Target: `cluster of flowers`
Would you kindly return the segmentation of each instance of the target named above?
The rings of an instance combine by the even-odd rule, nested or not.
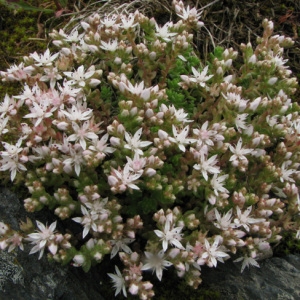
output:
[[[0,248],[11,251],[18,247],[23,250],[23,242],[30,242],[33,246],[31,253],[39,252],[39,259],[47,249],[48,256],[56,261],[81,266],[87,271],[93,263],[100,263],[108,253],[117,264],[115,274],[109,273],[117,293],[137,295],[142,299],[150,299],[154,294],[152,282],[142,280],[144,271],[152,270],[158,279],[162,280],[163,270],[170,267],[191,286],[197,288],[201,281],[201,266],[217,267],[217,263],[237,255],[237,261],[243,261],[242,270],[249,265],[258,266],[257,260],[270,251],[272,243],[278,243],[284,230],[294,232],[296,238],[300,238],[299,162],[300,128],[299,105],[289,97],[295,93],[297,83],[283,57],[283,48],[292,44],[291,38],[273,35],[273,23],[267,20],[263,21],[264,33],[254,50],[250,43],[241,45],[242,61],[238,70],[234,65],[238,51],[217,47],[205,66],[195,53],[192,30],[204,26],[196,9],[185,8],[182,2],[174,0],[174,6],[179,22],[161,25],[137,11],[133,14],[101,16],[95,13],[79,24],[69,33],[59,30],[52,33],[53,42],[60,50],[52,55],[48,48],[44,54],[32,53],[21,62],[0,73],[3,81],[20,83],[24,90],[18,95],[6,96],[0,104],[0,170],[4,176],[9,173],[11,181],[25,184],[32,196],[24,200],[25,207],[30,213],[47,207],[62,220],[70,218],[83,227],[81,239],[73,246],[70,234],[61,234],[56,229],[56,221],[49,226],[37,222],[37,232],[31,222],[23,223],[19,232],[0,222]]]

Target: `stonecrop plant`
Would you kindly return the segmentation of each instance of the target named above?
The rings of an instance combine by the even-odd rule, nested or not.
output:
[[[193,32],[204,27],[198,11],[175,0],[173,4],[179,21],[160,24],[140,13],[102,15],[95,13],[78,24],[68,33],[61,29],[50,34],[58,52],[32,53],[21,62],[0,73],[3,81],[20,83],[22,90],[18,95],[6,95],[0,105],[1,163],[0,169],[2,178],[8,175],[15,184],[25,184],[30,196],[23,201],[27,212],[36,212],[46,207],[56,215],[57,221],[47,225],[37,220],[36,228],[30,220],[21,224],[19,232],[0,222],[0,249],[11,251],[28,243],[32,246],[30,253],[38,253],[40,259],[46,251],[49,258],[60,263],[81,267],[86,270],[108,257],[115,266],[115,273],[106,274],[118,293],[137,295],[141,299],[149,299],[155,295],[154,283],[142,278],[148,272],[162,281],[166,269],[173,270],[191,286],[197,288],[201,282],[201,266],[215,267],[231,258],[242,262],[242,271],[251,265],[258,267],[259,262],[280,240],[283,232],[290,232],[300,239],[299,197],[300,107],[293,97],[297,84],[284,58],[284,48],[293,44],[289,37],[273,35],[273,22],[263,20],[264,32],[254,49],[250,43],[241,45],[240,52],[216,46],[208,61],[201,60],[193,43]],[[60,233],[55,225],[68,219],[82,227],[80,238],[66,228]]]

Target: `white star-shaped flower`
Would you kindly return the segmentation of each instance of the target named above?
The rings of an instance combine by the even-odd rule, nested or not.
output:
[[[56,254],[57,246],[53,248],[53,241],[55,237],[55,235],[56,221],[52,223],[49,227],[45,225],[38,221],[36,221],[38,229],[40,229],[38,231],[34,233],[28,234],[28,238],[26,238],[26,240],[31,242],[32,245],[34,245],[29,254],[31,254],[35,253],[39,251],[40,252],[39,257],[39,259],[43,256],[44,250],[47,245],[48,245],[48,249],[51,250],[52,254]]]
[[[145,252],[145,255],[147,259],[147,263],[142,266],[141,270],[147,270],[151,269],[156,272],[157,279],[158,278],[161,282],[163,271],[163,269],[172,265],[172,263],[164,259],[164,251],[162,250],[157,253]]]
[[[47,49],[44,54],[39,55],[37,52],[30,54],[30,58],[31,57],[36,61],[35,65],[38,66],[52,66],[53,61],[59,56],[59,53],[56,53],[52,55],[51,56],[50,51],[51,50]]]
[[[139,154],[142,155],[144,154],[142,150],[139,148],[143,148],[148,146],[152,144],[152,142],[146,141],[140,141],[140,140],[142,133],[142,128],[138,129],[140,130],[137,130],[133,137],[127,132],[125,132],[125,139],[127,143],[127,144],[124,145],[124,148],[129,149],[134,152]]]
[[[156,32],[156,36],[161,38],[166,42],[172,41],[171,40],[171,38],[177,35],[177,33],[173,33],[169,32],[169,28],[173,26],[173,22],[168,22],[162,27],[161,27],[156,23],[155,22]]]
[[[154,230],[155,234],[159,237],[162,242],[163,250],[166,251],[168,247],[168,244],[170,244],[180,249],[184,249],[180,241],[182,236],[181,232],[183,228],[184,227],[179,227],[173,228],[173,223],[171,227],[171,222],[168,218],[165,223],[165,225],[163,231],[158,230]]]
[[[179,133],[174,125],[172,125],[172,129],[174,138],[173,137],[169,137],[169,140],[174,143],[178,145],[179,149],[183,152],[187,151],[186,150],[185,145],[194,143],[198,140],[187,138],[187,137],[189,133],[189,125],[188,125]]]
[[[252,206],[249,206],[243,213],[241,210],[238,206],[236,206],[237,216],[238,217],[234,219],[234,222],[237,226],[238,227],[242,226],[248,233],[250,230],[250,229],[249,225],[252,224],[260,223],[265,221],[265,219],[263,218],[253,218],[249,216],[252,210]]]
[[[101,41],[101,45],[100,48],[104,50],[112,52],[116,51],[116,50],[118,47],[118,40],[116,39],[112,40],[110,40],[107,42]]]
[[[190,81],[198,84],[202,87],[205,87],[206,85],[206,81],[207,81],[214,76],[212,75],[208,75],[207,77],[208,67],[207,65],[201,72],[199,72],[193,67],[192,66],[192,71],[194,75],[194,77],[192,77],[191,76]]]
[[[116,289],[115,296],[116,296],[122,291],[124,296],[127,297],[127,294],[125,285],[125,281],[118,267],[116,265],[115,268],[116,274],[108,273],[107,275],[111,278],[115,289]]]
[[[200,163],[193,166],[194,169],[201,171],[203,176],[206,181],[208,180],[208,173],[212,174],[216,174],[220,173],[220,171],[219,167],[214,166],[218,163],[217,156],[218,155],[214,155],[208,159],[207,160],[203,153],[201,153],[200,156]]]
[[[205,250],[202,255],[200,260],[203,259],[205,260],[207,265],[210,267],[216,267],[217,265],[217,261],[224,262],[223,259],[223,258],[228,257],[230,256],[224,252],[219,250],[220,248],[219,244],[220,244],[222,238],[220,237],[222,236],[216,236],[212,245],[211,246],[209,242],[206,238],[205,241]]]
[[[233,261],[236,262],[243,261],[241,269],[241,274],[244,270],[246,266],[247,267],[249,268],[250,265],[253,266],[260,268],[260,267],[257,261],[254,259],[250,257],[247,256],[241,257]]]
[[[229,161],[242,160],[246,160],[248,159],[244,156],[253,152],[253,149],[250,149],[242,148],[242,139],[240,138],[235,148],[231,145],[229,145],[230,151],[234,154],[230,157]]]

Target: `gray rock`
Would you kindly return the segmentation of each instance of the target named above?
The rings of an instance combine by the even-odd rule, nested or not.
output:
[[[272,300],[296,300],[300,299],[300,255],[288,255],[282,258],[274,257],[259,262],[260,268],[251,267],[250,270],[246,268],[242,274],[240,272],[241,264],[228,261],[225,264],[219,263],[217,269],[213,269],[203,268],[202,273],[203,285],[208,286],[211,290],[219,291],[222,300]]]

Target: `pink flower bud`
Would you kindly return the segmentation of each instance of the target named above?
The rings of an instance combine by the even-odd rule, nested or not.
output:
[[[115,137],[111,137],[110,140],[110,144],[115,147],[117,147],[121,145],[121,143],[120,139]]]
[[[85,259],[83,255],[79,254],[77,255],[75,255],[73,259],[73,261],[74,261],[76,265],[81,266],[85,261]]]
[[[132,283],[129,288],[129,291],[132,295],[136,295],[138,293],[139,289],[138,285],[137,285],[134,283]]]
[[[111,175],[109,176],[108,177],[108,182],[110,186],[116,186],[117,185],[119,181],[118,180],[115,176]]]

